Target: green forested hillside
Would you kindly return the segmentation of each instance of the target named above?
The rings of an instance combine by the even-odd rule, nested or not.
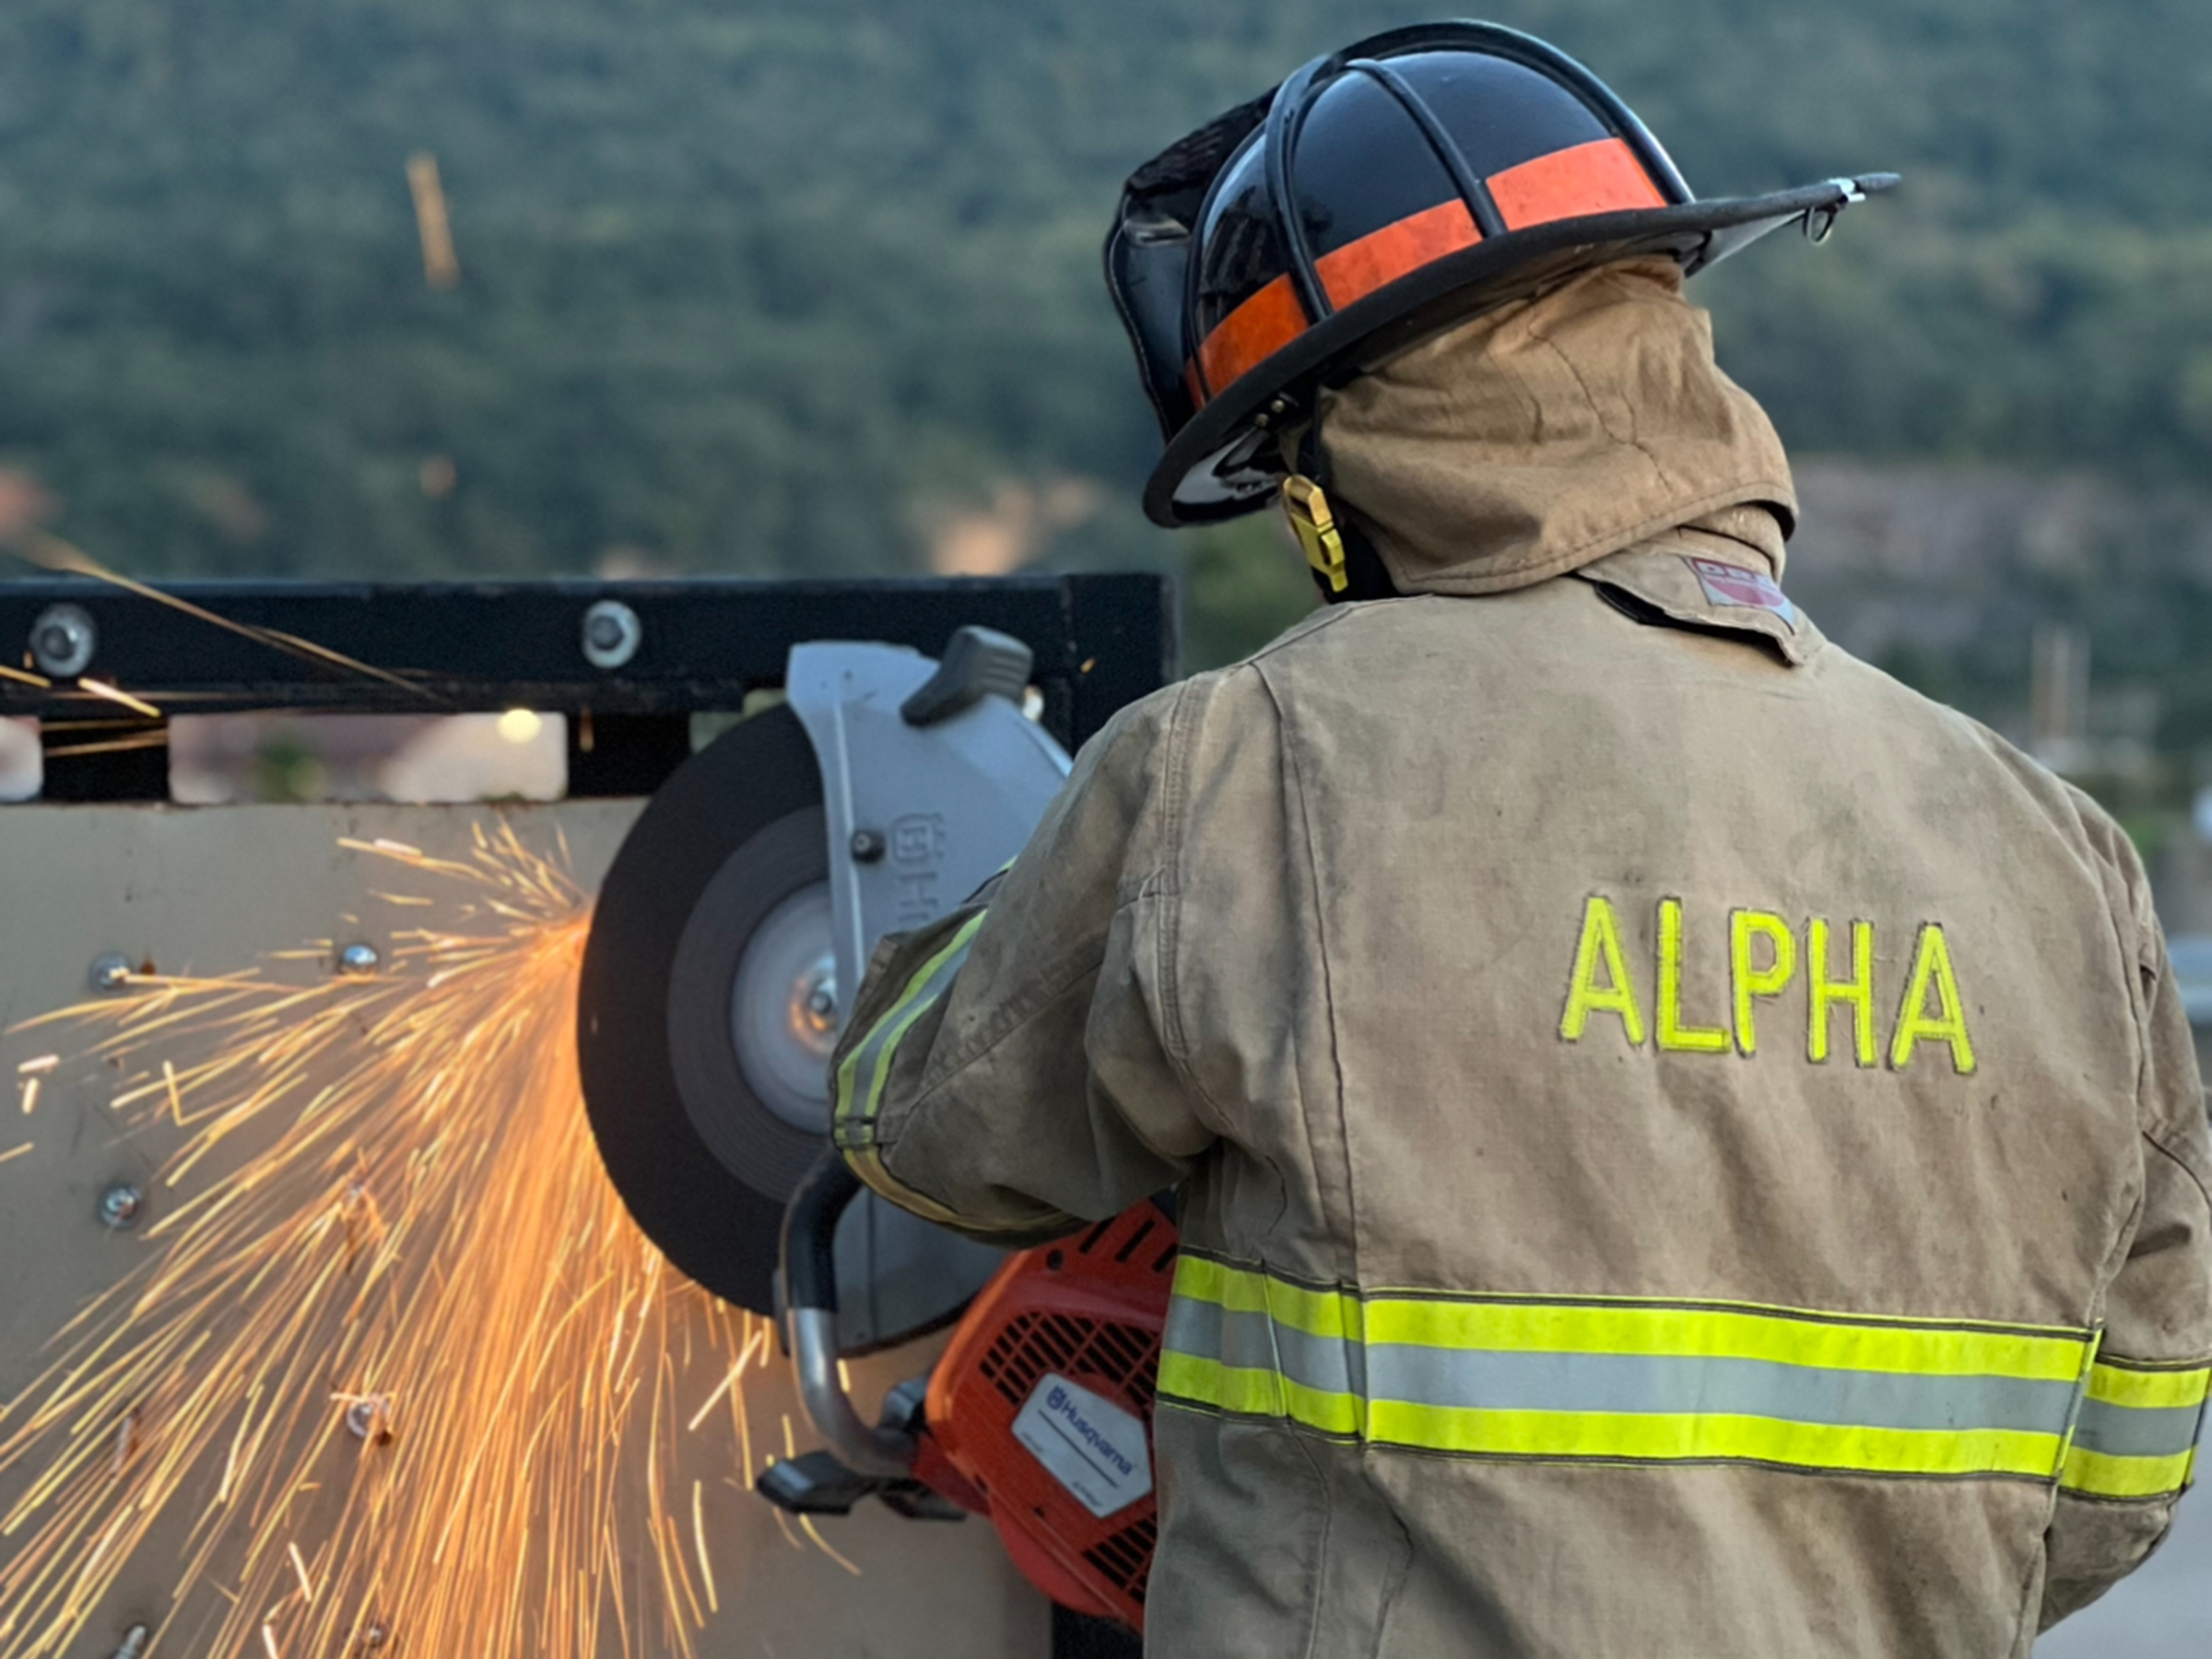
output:
[[[98,555],[135,571],[483,572],[584,569],[609,557],[664,569],[835,572],[911,568],[947,516],[1064,479],[1098,480],[1029,529],[1059,561],[1168,558],[1128,503],[1156,443],[1097,277],[1096,251],[1122,175],[1171,137],[1356,31],[1422,14],[1360,0],[10,0],[0,11],[0,465],[33,474],[61,503],[57,527]],[[1598,67],[1643,112],[1708,194],[1890,166],[1909,175],[1903,197],[1854,216],[1830,249],[1769,246],[1709,282],[1729,359],[1803,449],[2097,466],[2174,479],[2212,463],[2212,182],[2201,127],[2212,92],[2212,6],[2179,0],[1500,0],[1491,15],[1548,34]],[[425,286],[403,164],[418,148],[440,158],[465,275],[447,293]]]

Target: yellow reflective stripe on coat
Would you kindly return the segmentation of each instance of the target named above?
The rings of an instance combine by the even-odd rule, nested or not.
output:
[[[898,1180],[888,1169],[876,1135],[876,1119],[900,1043],[911,1029],[951,987],[988,912],[980,912],[963,923],[949,940],[913,971],[900,994],[852,1047],[837,1068],[831,1138],[853,1171],[877,1194],[924,1219],[973,1233],[1030,1231],[1034,1224],[1027,1220],[994,1228],[965,1216]]]
[[[852,1048],[838,1067],[832,1124],[837,1145],[847,1148],[869,1144],[873,1138],[873,1124],[898,1047],[908,1030],[952,984],[988,912],[980,911],[959,928],[948,942],[915,970],[900,994]]]
[[[1674,1462],[1745,1461],[1826,1470],[1947,1476],[1997,1475],[2049,1479],[2058,1475],[2094,1342],[2088,1330],[1890,1319],[1732,1304],[1458,1297],[1323,1289],[1186,1253],[1180,1263],[1159,1382],[1163,1400],[1241,1415],[1278,1418],[1336,1436],[1422,1450],[1500,1457]]]
[[[2101,1358],[2092,1369],[2088,1390],[2061,1477],[2064,1488],[2087,1496],[2114,1499],[2155,1498],[2180,1492],[2189,1485],[2212,1383],[2212,1366],[2157,1368]]]

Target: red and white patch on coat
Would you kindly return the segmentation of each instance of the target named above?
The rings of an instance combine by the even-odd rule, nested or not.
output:
[[[1698,580],[1708,601],[1716,606],[1759,609],[1774,615],[1794,631],[1794,606],[1768,574],[1712,559],[1685,556],[1685,562]]]

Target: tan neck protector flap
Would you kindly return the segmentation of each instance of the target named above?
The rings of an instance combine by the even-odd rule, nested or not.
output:
[[[1472,594],[1507,591],[1564,573],[1666,531],[1748,505],[1770,509],[1784,532],[1794,524],[1795,499],[1784,450],[1762,409],[1714,364],[1709,317],[1681,298],[1681,274],[1672,261],[1655,258],[1594,270],[1539,298],[1494,312],[1406,353],[1333,394],[1324,406],[1322,430],[1333,500],[1371,538],[1401,592]],[[1780,538],[1768,533],[1752,538],[1781,572]]]

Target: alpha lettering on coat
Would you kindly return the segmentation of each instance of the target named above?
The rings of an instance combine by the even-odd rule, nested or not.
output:
[[[1593,1014],[1608,1013],[1619,1018],[1630,1045],[1641,1048],[1644,1040],[1644,1022],[1620,941],[1618,917],[1611,902],[1600,895],[1588,900],[1573,967],[1569,998],[1561,1026],[1561,1037],[1570,1041],[1581,1041]]]
[[[1823,917],[1811,920],[1807,935],[1808,992],[1808,1057],[1815,1063],[1825,1063],[1829,1058],[1833,1012],[1839,1004],[1851,1013],[1854,1059],[1862,1069],[1877,1065],[1878,1051],[1876,1039],[1873,981],[1874,930],[1870,922],[1851,923],[1851,966],[1847,979],[1831,981],[1829,977],[1830,924]]]
[[[1786,919],[1770,912],[1740,909],[1731,914],[1730,925],[1735,1041],[1738,1050],[1747,1056],[1757,1053],[1756,1001],[1779,997],[1791,984],[1795,972],[1796,943]],[[1766,960],[1763,966],[1758,960],[1763,942]]]
[[[1726,919],[1727,982],[1731,994],[1725,1024],[1698,1024],[1685,1009],[1685,971],[1705,935],[1677,898],[1661,900],[1654,917],[1653,978],[1656,996],[1648,1023],[1617,904],[1602,893],[1586,900],[1559,1033],[1566,1042],[1583,1042],[1601,1016],[1614,1019],[1630,1048],[1642,1050],[1650,1030],[1658,1053],[1758,1054],[1762,1023],[1785,1016],[1785,1003],[1801,986],[1806,1059],[1825,1065],[1834,1051],[1847,1053],[1858,1068],[1909,1069],[1932,1047],[1947,1048],[1953,1073],[1971,1076],[1978,1064],[1948,936],[1940,923],[1922,923],[1898,997],[1886,1051],[1878,1038],[1876,924],[1859,919],[1840,925],[1824,917],[1810,917],[1799,928],[1773,911],[1736,909]],[[1848,1034],[1843,1045],[1835,1043],[1840,1021]]]
[[[1927,924],[1921,928],[1909,983],[1900,1008],[1890,1053],[1891,1066],[1900,1070],[1910,1064],[1918,1044],[1924,1041],[1939,1041],[1950,1046],[1954,1069],[1962,1075],[1973,1073],[1976,1062],[1946,936],[1940,924]],[[1936,1006],[1930,1009],[1931,994]]]
[[[1662,901],[1659,912],[1657,1043],[1660,1050],[1668,1052],[1724,1053],[1731,1047],[1730,1032],[1721,1027],[1700,1027],[1685,1021],[1682,1006],[1682,979],[1685,949],[1683,910],[1680,900],[1670,899]]]

